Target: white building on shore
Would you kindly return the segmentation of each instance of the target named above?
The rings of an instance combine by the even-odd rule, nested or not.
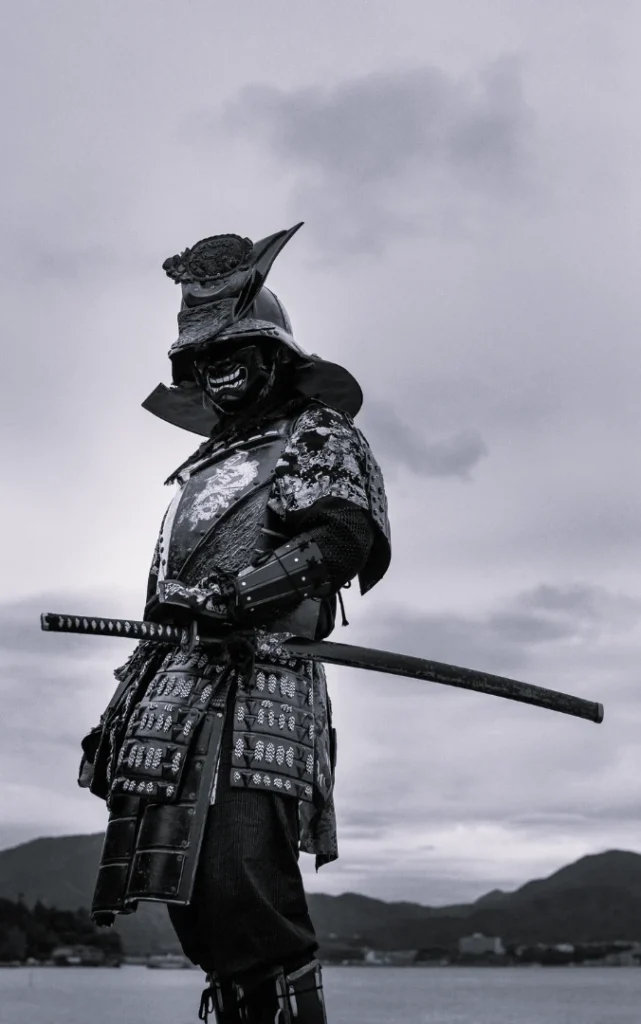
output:
[[[459,955],[481,955],[489,953],[502,956],[505,952],[501,939],[497,937],[487,937],[480,933],[474,933],[473,935],[460,938],[458,942]]]

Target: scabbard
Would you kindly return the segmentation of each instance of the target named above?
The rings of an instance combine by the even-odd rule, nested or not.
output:
[[[604,711],[602,704],[561,692],[511,679],[460,667],[395,653],[324,641],[319,642],[296,638],[284,642],[283,647],[295,655],[302,658],[433,682],[496,696],[549,709],[553,711],[588,720],[598,724],[603,721]]]
[[[604,711],[602,704],[558,691],[479,671],[386,651],[295,637],[283,642],[283,649],[299,657],[316,661],[428,681],[487,694],[544,708],[599,724],[603,721]],[[46,613],[41,616],[41,626],[43,630],[101,635],[120,636],[188,645],[225,643],[221,636],[200,636],[195,621],[189,629],[131,620],[101,619]]]

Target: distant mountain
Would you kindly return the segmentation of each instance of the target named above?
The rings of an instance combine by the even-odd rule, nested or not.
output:
[[[641,896],[641,855],[631,852],[614,850],[600,854],[583,857],[578,861],[557,871],[546,879],[532,881],[525,884],[511,896],[521,902],[570,890],[616,886],[622,885],[629,893]]]
[[[103,833],[88,835],[76,835],[52,838],[40,838],[0,852],[0,896],[14,901],[21,892],[27,905],[31,905],[37,900],[71,910],[90,905],[103,839]]]
[[[388,950],[455,946],[459,937],[475,932],[501,936],[505,941],[520,943],[641,939],[641,854],[615,850],[585,857],[544,879],[530,881],[511,894],[496,889],[471,904],[431,907],[409,902],[390,903],[351,892],[338,896],[308,894],[309,908],[322,946],[369,947]],[[0,852],[0,898],[15,900],[21,892],[28,906],[39,900],[65,910],[90,906],[103,838],[101,834],[38,839]],[[165,908],[162,904],[140,904],[137,913],[119,918],[116,927],[126,952],[134,954],[180,951]]]
[[[0,852],[0,896],[15,901],[21,893],[25,903],[31,906],[38,900],[48,905],[71,910],[81,907],[90,908],[103,841],[103,833],[37,839]],[[131,955],[142,955],[166,952],[180,952],[180,946],[171,926],[165,907],[161,904],[147,903],[140,905],[136,913],[118,918],[115,930],[120,934],[125,952]]]
[[[587,856],[544,879],[529,882],[511,894],[495,890],[465,908],[438,908],[422,919],[406,916],[381,927],[366,930],[361,941],[370,946],[381,949],[424,948],[432,946],[455,947],[459,937],[476,932],[503,937],[504,942],[521,944],[629,940],[641,940],[641,854],[614,850]]]

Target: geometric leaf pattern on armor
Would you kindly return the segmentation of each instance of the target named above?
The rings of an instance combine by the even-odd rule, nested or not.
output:
[[[315,733],[313,684],[302,663],[295,667],[277,667],[267,661],[255,661],[253,677],[248,688],[243,687],[238,693],[234,710],[233,742],[231,781],[233,786],[280,792],[309,802],[313,798]]]
[[[116,776],[111,785],[111,796],[119,793],[140,796],[162,803],[176,802],[189,760],[189,756],[197,731],[212,703],[213,686],[222,676],[224,665],[212,663],[206,658],[194,658],[185,665],[186,653],[178,650],[167,667],[155,675],[144,696],[133,711],[117,760]]]

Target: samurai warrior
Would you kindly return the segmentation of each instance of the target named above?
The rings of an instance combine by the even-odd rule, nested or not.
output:
[[[164,902],[185,955],[208,975],[199,1013],[203,1021],[213,1012],[217,1024],[326,1024],[319,946],[309,914],[299,863],[299,852],[315,855],[316,870],[338,858],[334,801],[336,737],[323,665],[292,656],[281,646],[290,636],[321,640],[333,631],[340,591],[357,577],[364,595],[384,576],[390,561],[390,535],[382,474],[354,419],[362,404],[361,388],[345,368],[304,352],[294,340],[288,313],[264,281],[276,256],[302,225],[255,242],[232,234],[207,237],[162,265],[182,290],[178,338],[170,350],[173,385],[159,385],[142,405],[173,425],[205,437],[203,444],[167,480],[177,488],[163,520],[150,571],[144,620],[200,629],[190,647],[143,641],[115,675],[119,685],[98,726],[84,738],[79,784],[106,801],[109,815],[92,906],[93,921],[107,926],[145,901]]]

